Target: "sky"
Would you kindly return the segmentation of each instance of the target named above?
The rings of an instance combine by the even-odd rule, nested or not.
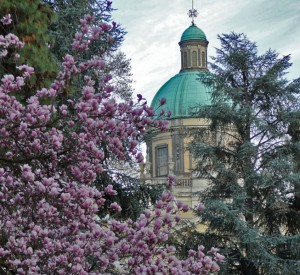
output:
[[[180,70],[180,49],[178,43],[184,30],[190,26],[191,20],[186,13],[192,6],[192,0],[113,0],[113,7],[117,9],[113,14],[114,20],[122,26],[127,32],[121,49],[131,61],[135,93],[140,93],[148,100],[149,104],[160,87]],[[220,46],[217,36],[218,34],[234,32],[246,34],[250,40],[257,43],[259,53],[263,53],[270,48],[277,51],[281,55],[291,54],[291,60],[293,65],[289,70],[288,79],[300,78],[300,0],[194,0],[194,7],[199,14],[195,21],[196,25],[204,31],[209,42],[208,51],[209,56],[215,56],[215,49]]]

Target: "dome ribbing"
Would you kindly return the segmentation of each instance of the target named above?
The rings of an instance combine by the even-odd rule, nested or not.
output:
[[[181,37],[180,43],[185,41],[194,40],[198,40],[207,41],[206,36],[202,30],[195,25],[193,23],[191,26],[184,31]]]
[[[177,74],[165,83],[159,90],[152,101],[151,106],[155,111],[158,115],[160,112],[163,108],[166,112],[171,111],[172,115],[171,119],[174,118],[186,118],[191,117],[191,108],[201,105],[207,105],[211,104],[211,96],[210,92],[208,88],[204,86],[200,79],[203,75],[209,72],[189,71],[185,71]],[[160,107],[160,101],[162,98],[166,98],[166,104]]]

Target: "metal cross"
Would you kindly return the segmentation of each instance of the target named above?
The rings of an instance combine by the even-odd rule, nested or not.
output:
[[[192,19],[192,23],[194,26],[194,18],[197,17],[198,13],[196,9],[194,9],[193,1],[194,2],[193,0],[192,1],[192,10],[191,8],[188,12],[189,17],[193,18]]]

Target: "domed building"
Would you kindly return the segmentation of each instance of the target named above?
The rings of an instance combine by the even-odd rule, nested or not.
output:
[[[190,140],[186,133],[188,129],[198,127],[207,127],[207,120],[195,117],[191,113],[193,107],[210,104],[210,93],[208,89],[200,80],[203,75],[208,73],[207,62],[207,51],[208,41],[204,32],[193,22],[183,33],[179,43],[180,49],[181,67],[180,72],[167,81],[158,91],[154,97],[151,106],[155,111],[158,116],[163,108],[166,113],[170,111],[172,115],[168,119],[169,123],[169,127],[168,131],[162,132],[157,131],[151,134],[151,138],[147,141],[147,160],[146,167],[147,173],[146,178],[148,183],[153,184],[163,184],[167,182],[168,175],[176,175],[176,184],[172,191],[177,199],[186,202],[191,208],[198,203],[198,192],[204,189],[207,183],[206,179],[200,179],[193,176],[193,159],[187,148],[187,146]],[[160,106],[160,99],[166,99],[166,104]]]

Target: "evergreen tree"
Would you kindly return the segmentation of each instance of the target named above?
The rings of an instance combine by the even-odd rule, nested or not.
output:
[[[33,89],[44,87],[47,87],[55,77],[57,72],[57,62],[55,57],[50,53],[49,46],[53,41],[48,32],[48,28],[55,16],[49,7],[44,4],[39,0],[0,0],[0,13],[2,17],[7,14],[11,14],[12,24],[6,24],[0,23],[0,36],[3,36],[11,32],[19,37],[25,44],[20,53],[20,59],[12,48],[8,49],[9,54],[0,59],[0,76],[7,74],[11,74],[18,75],[14,64],[21,65],[25,63],[35,68],[35,75],[30,81],[24,89],[23,94],[24,101],[30,96]]]
[[[108,185],[112,185],[117,194],[113,197],[107,196],[106,198],[105,206],[98,215],[104,217],[110,214],[110,210],[109,207],[112,202],[117,202],[121,206],[122,210],[116,215],[115,213],[114,217],[120,220],[124,220],[129,218],[135,221],[145,209],[150,209],[160,197],[165,188],[161,186],[146,185],[141,178],[140,172],[138,173],[139,168],[131,159],[129,163],[120,163],[124,167],[121,169],[116,169],[116,163],[109,167],[108,171],[103,172],[98,178],[96,182],[96,187],[101,190],[104,190]]]
[[[60,60],[70,51],[70,46],[73,42],[75,34],[86,31],[77,23],[83,18],[85,14],[89,14],[94,18],[93,25],[105,27],[107,31],[101,35],[104,39],[95,41],[95,43],[89,45],[88,50],[84,52],[80,51],[76,52],[78,60],[85,61],[91,56],[101,54],[102,59],[106,62],[105,70],[97,70],[99,80],[105,75],[110,74],[111,78],[106,78],[107,84],[113,86],[113,91],[112,96],[119,101],[128,102],[132,99],[132,80],[130,60],[127,59],[124,53],[118,51],[126,33],[121,26],[113,21],[111,14],[113,10],[111,1],[101,0],[88,0],[84,1],[64,0],[43,0],[43,2],[49,6],[56,15],[57,19],[50,27],[50,32],[55,38],[55,43],[51,46],[51,50],[56,57]],[[126,156],[126,160],[121,161],[114,159],[112,155],[106,147],[106,144],[101,144],[105,153],[105,158],[102,163],[106,168],[97,180],[97,188],[102,190],[111,183],[118,192],[117,199],[122,208],[122,212],[117,217],[123,219],[128,217],[135,219],[149,204],[153,204],[158,198],[162,191],[160,187],[148,187],[144,185],[138,172],[139,168],[129,155]],[[72,80],[72,84],[63,96],[66,97],[76,98],[80,93],[79,89],[85,82],[84,75],[79,75],[77,78]],[[107,207],[110,203],[110,199],[107,197]],[[103,211],[102,215],[108,214]]]
[[[17,91],[21,93],[25,84],[34,73],[33,68],[27,65],[18,67],[22,76],[4,75],[0,83],[0,268],[0,274],[152,274],[210,274],[219,271],[217,263],[225,258],[214,248],[205,256],[202,246],[190,251],[189,256],[182,261],[175,256],[175,248],[165,243],[172,229],[177,226],[180,219],[177,213],[181,211],[188,211],[188,206],[174,201],[170,191],[164,192],[151,211],[147,210],[134,222],[130,219],[121,222],[111,217],[122,210],[120,205],[112,199],[109,207],[111,215],[106,220],[97,214],[105,207],[106,197],[114,197],[117,193],[110,184],[101,192],[95,188],[95,179],[106,170],[102,163],[106,153],[100,145],[104,143],[112,156],[122,161],[129,154],[138,161],[142,160],[137,147],[138,141],[147,128],[152,127],[165,131],[167,126],[163,120],[151,120],[150,107],[140,102],[130,103],[118,102],[111,97],[111,88],[97,81],[97,75],[90,71],[106,70],[100,55],[96,60],[93,55],[87,64],[76,59],[71,55],[64,57],[63,70],[59,72],[50,89],[40,89],[30,97],[25,105],[14,96]],[[43,104],[39,99],[46,97],[57,97],[77,74],[87,74],[85,85],[81,89],[82,97],[59,104],[59,100],[53,100],[54,104]],[[18,37],[9,33],[1,38],[0,51],[2,57],[8,54],[7,49],[22,47]],[[86,43],[92,43],[103,36],[77,36],[74,49],[84,51]],[[93,17],[88,16],[80,23],[89,29],[93,28]],[[0,22],[7,24],[11,19],[6,15]],[[103,31],[99,25],[98,32]]]
[[[95,26],[105,23],[108,26],[112,26],[106,34],[105,40],[99,41],[93,45],[89,45],[89,53],[96,55],[100,53],[105,53],[104,58],[108,65],[106,70],[112,75],[112,77],[114,88],[114,96],[120,99],[127,101],[132,100],[132,80],[130,60],[127,59],[124,53],[118,51],[126,33],[120,25],[113,21],[111,14],[113,10],[111,1],[103,0],[87,0],[83,1],[71,0],[43,0],[43,2],[50,6],[57,16],[57,19],[50,26],[50,33],[55,37],[55,41],[51,47],[51,50],[56,57],[60,60],[67,54],[69,53],[69,47],[73,42],[74,35],[80,30],[78,23],[87,13],[95,18]],[[89,54],[80,52],[81,56],[81,60],[86,60]]]
[[[211,74],[201,80],[212,90],[212,106],[200,106],[195,114],[210,121],[209,127],[192,132],[193,141],[189,146],[196,160],[199,177],[207,178],[209,185],[201,197],[207,209],[201,214],[202,222],[208,226],[206,234],[200,234],[207,245],[218,245],[227,258],[227,262],[223,265],[221,274],[299,274],[300,266],[300,243],[299,182],[300,178],[299,161],[299,106],[300,78],[292,81],[286,80],[286,71],[291,65],[289,56],[280,57],[275,51],[269,50],[262,55],[258,54],[256,44],[252,42],[243,34],[232,34],[218,36],[221,44],[211,66]]]

